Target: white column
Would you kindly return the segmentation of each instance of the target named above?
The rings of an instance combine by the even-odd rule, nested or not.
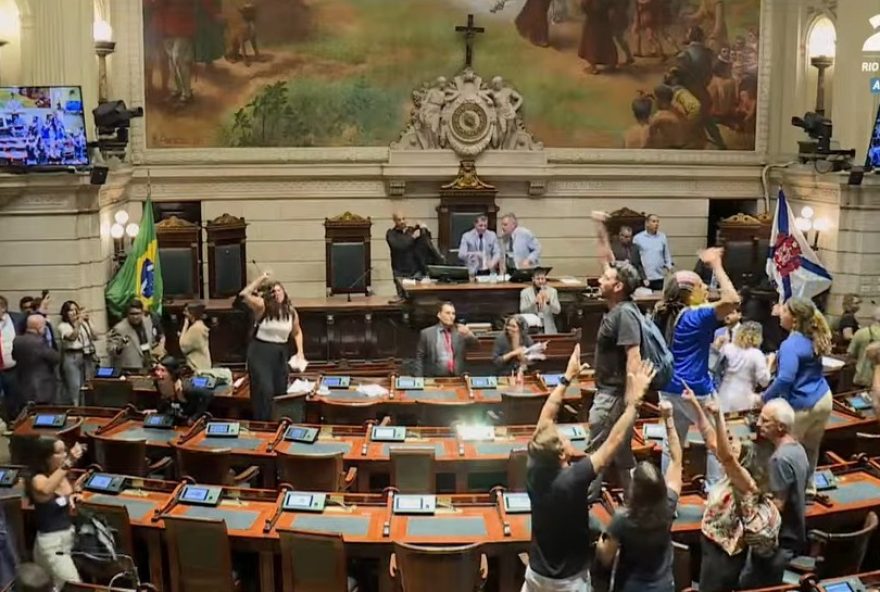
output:
[[[868,19],[873,16],[880,13],[880,0],[847,0],[837,3],[837,52],[833,85],[834,102],[831,115],[834,126],[834,137],[844,149],[855,148],[857,152],[855,162],[859,164],[864,162],[869,134],[875,113],[877,101],[875,96],[869,92],[869,79],[877,74],[862,73],[861,69],[863,60],[862,45],[874,32]]]
[[[91,111],[97,104],[97,67],[93,37],[94,6],[92,0],[30,0],[30,14],[22,14],[21,24],[22,50],[22,83],[33,85],[78,85],[82,87],[87,130],[91,133],[94,128]]]

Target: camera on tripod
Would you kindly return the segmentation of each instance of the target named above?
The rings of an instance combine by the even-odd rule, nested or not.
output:
[[[813,162],[818,172],[826,172],[848,170],[852,168],[852,160],[856,154],[854,149],[847,150],[831,149],[831,142],[833,130],[832,120],[821,114],[813,112],[808,112],[802,117],[792,117],[791,124],[796,127],[803,129],[810,139],[798,141],[798,156],[801,163]]]

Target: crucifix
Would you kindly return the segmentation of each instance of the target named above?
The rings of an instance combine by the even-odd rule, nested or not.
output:
[[[463,26],[460,25],[455,27],[456,32],[463,32],[465,37],[466,49],[466,55],[465,68],[472,68],[473,54],[473,44],[477,33],[485,33],[485,27],[478,27],[474,26],[474,14],[468,14],[467,25]]]

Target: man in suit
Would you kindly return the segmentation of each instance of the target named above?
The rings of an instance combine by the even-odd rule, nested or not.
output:
[[[637,270],[642,274],[639,252],[633,241],[633,231],[630,226],[622,225],[619,230],[616,239],[611,241],[611,248],[615,261],[627,261]]]
[[[143,304],[140,300],[135,299],[128,305],[126,317],[116,324],[108,333],[107,348],[111,358],[112,365],[117,369],[138,372],[151,369],[154,359],[161,359],[164,355],[164,341],[155,329],[150,315],[145,312]]]
[[[505,268],[509,271],[516,269],[529,269],[540,265],[541,244],[531,231],[524,227],[518,225],[518,220],[512,212],[502,216],[501,223],[503,237],[505,264]]]
[[[46,318],[39,314],[33,314],[26,319],[26,332],[16,337],[13,343],[13,357],[16,363],[17,378],[20,395],[23,402],[34,402],[42,404],[47,404],[55,402],[58,386],[58,382],[56,370],[60,360],[60,354],[49,346],[45,339],[46,325]]]
[[[461,238],[458,255],[460,260],[465,264],[474,275],[484,275],[494,271],[499,267],[501,252],[496,233],[488,229],[488,217],[481,214],[475,221],[473,229],[463,234]]]
[[[456,314],[454,305],[448,301],[441,305],[437,316],[439,321],[436,325],[426,328],[421,331],[417,348],[415,364],[415,376],[436,377],[461,376],[464,372],[466,363],[465,356],[467,347],[477,343],[477,339],[467,326],[455,323]]]
[[[8,300],[0,295],[0,393],[2,397],[6,422],[12,421],[21,405],[19,391],[17,384],[16,362],[12,355],[14,340],[23,331],[24,315],[8,310]]]

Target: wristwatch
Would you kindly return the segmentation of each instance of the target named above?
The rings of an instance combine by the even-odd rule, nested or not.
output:
[[[567,387],[571,384],[571,380],[570,380],[565,376],[563,375],[559,380],[560,383]]]

